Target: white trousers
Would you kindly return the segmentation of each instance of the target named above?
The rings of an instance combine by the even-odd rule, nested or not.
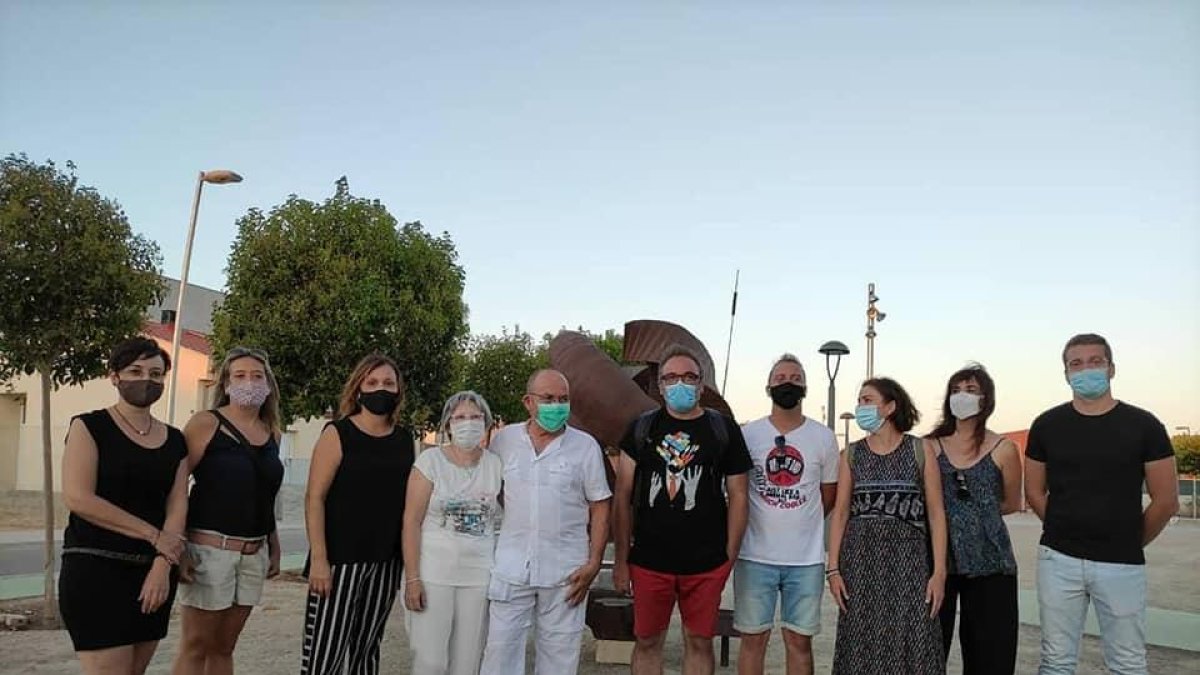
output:
[[[413,655],[411,675],[478,675],[487,630],[488,614],[487,588],[483,586],[473,587],[459,587],[424,583],[426,607],[422,612],[405,611],[405,625]]]
[[[535,675],[574,675],[578,669],[582,635],[585,619],[585,602],[571,608],[567,603],[568,586],[550,587],[536,587],[509,584],[494,578],[487,589],[490,602],[488,636],[481,671],[488,675],[520,675],[525,672],[526,644],[529,629],[535,625]]]

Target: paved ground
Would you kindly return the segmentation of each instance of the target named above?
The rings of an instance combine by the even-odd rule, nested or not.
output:
[[[293,582],[271,582],[268,586],[265,604],[251,617],[235,657],[237,671],[254,675],[281,675],[295,673],[298,668],[305,587]],[[0,672],[63,675],[79,673],[67,636],[63,631],[0,632]],[[409,658],[401,610],[393,611],[382,649],[383,673],[408,673]],[[1200,653],[1151,647],[1150,672],[1169,674],[1200,672]],[[1018,673],[1033,673],[1036,669],[1039,634],[1036,628],[1025,626],[1021,632]],[[824,631],[815,641],[817,672],[828,672],[831,666],[835,617],[827,611],[824,618]],[[171,659],[176,649],[179,630],[177,616],[150,667],[150,673],[168,673]],[[594,660],[595,645],[589,634],[585,636],[581,670],[582,675],[628,673],[628,667],[596,664]],[[1083,646],[1080,673],[1103,673],[1099,643],[1095,638],[1086,638]],[[677,625],[669,638],[667,651],[668,673],[677,673],[681,654]],[[768,656],[768,673],[783,673],[782,650],[778,640],[773,640]],[[958,660],[953,658],[948,672],[962,672]],[[735,663],[738,646],[735,639],[732,650]],[[733,673],[733,667],[718,672]]]
[[[1150,630],[1152,643],[1186,645],[1190,651],[1151,646],[1151,673],[1200,673],[1200,585],[1196,585],[1195,562],[1200,552],[1200,523],[1182,520],[1171,526],[1147,552],[1150,578]],[[267,601],[252,617],[236,657],[239,672],[267,675],[297,671],[304,591],[301,584],[279,581],[268,584]],[[0,673],[78,673],[66,634],[61,631],[0,633]],[[1022,572],[1022,622],[1021,636],[1018,673],[1035,672],[1039,637],[1033,574],[1039,525],[1031,515],[1018,515],[1008,518]],[[383,648],[384,673],[407,672],[408,654],[403,627],[403,612],[394,611]],[[825,605],[824,630],[815,643],[818,672],[828,672],[833,650],[835,615]],[[1104,673],[1097,639],[1085,638],[1080,673]],[[167,673],[179,632],[176,622],[156,657],[150,672]],[[594,664],[594,642],[586,635],[582,673],[623,673],[627,668]],[[782,673],[782,648],[774,639],[769,655],[768,673]],[[677,626],[668,646],[668,662],[677,664],[680,656]],[[284,560],[294,567],[300,564],[303,556],[293,554]],[[961,672],[956,658],[951,661],[950,673]],[[737,640],[731,650],[736,661]],[[728,588],[725,605],[731,606]]]

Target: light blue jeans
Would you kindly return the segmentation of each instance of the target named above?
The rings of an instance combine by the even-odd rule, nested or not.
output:
[[[1144,565],[1096,562],[1072,557],[1045,546],[1039,546],[1038,576],[1037,580],[1042,637],[1039,675],[1075,675],[1079,649],[1089,602],[1093,605],[1100,627],[1105,665],[1110,672],[1121,675],[1147,675],[1145,640],[1146,577]]]

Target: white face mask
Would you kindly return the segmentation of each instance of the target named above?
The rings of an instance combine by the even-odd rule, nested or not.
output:
[[[966,392],[958,392],[953,394],[949,398],[949,404],[952,415],[959,420],[967,419],[978,415],[981,411],[981,404],[982,396]]]
[[[484,436],[485,430],[484,420],[463,420],[451,422],[450,427],[451,442],[456,447],[466,450],[474,449],[480,446]]]

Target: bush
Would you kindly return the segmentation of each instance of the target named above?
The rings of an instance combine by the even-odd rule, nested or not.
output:
[[[1172,437],[1172,444],[1175,450],[1178,472],[1183,475],[1189,474],[1193,475],[1200,474],[1200,435],[1181,435]]]

